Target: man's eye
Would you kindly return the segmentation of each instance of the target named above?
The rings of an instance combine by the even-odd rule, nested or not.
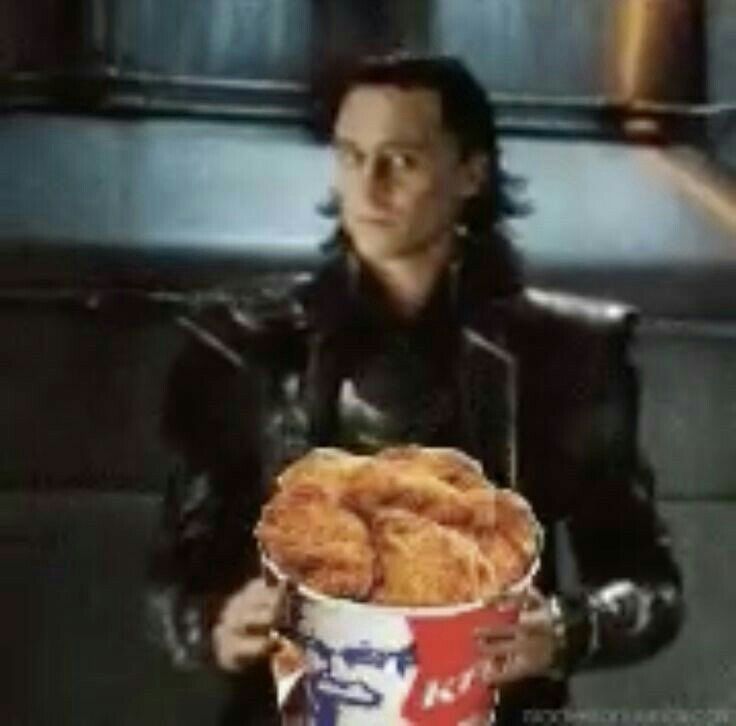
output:
[[[343,147],[337,149],[338,160],[342,165],[350,167],[358,167],[362,162],[362,154],[358,151],[354,149]]]
[[[394,152],[389,157],[392,168],[396,171],[408,171],[414,169],[418,164],[418,160],[415,155],[405,152]]]

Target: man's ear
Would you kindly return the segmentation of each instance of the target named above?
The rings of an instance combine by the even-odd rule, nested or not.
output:
[[[488,170],[488,155],[481,152],[475,152],[462,162],[463,170],[463,183],[461,187],[461,196],[466,199],[470,198],[477,195],[487,180]]]

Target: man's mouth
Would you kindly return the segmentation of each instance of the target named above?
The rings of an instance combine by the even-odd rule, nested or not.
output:
[[[389,227],[394,225],[394,220],[390,217],[371,215],[362,215],[357,218],[357,222],[360,224],[378,227]]]

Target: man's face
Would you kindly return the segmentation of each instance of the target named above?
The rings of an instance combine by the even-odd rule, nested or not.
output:
[[[460,211],[467,198],[477,193],[485,170],[485,157],[477,155],[462,160],[455,138],[443,127],[441,104],[438,94],[428,89],[404,89],[386,85],[368,85],[357,87],[348,93],[341,106],[334,129],[337,168],[336,187],[340,203],[342,223],[362,259],[380,262],[412,255],[430,246],[449,240]]]

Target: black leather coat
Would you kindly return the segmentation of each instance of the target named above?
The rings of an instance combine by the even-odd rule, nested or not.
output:
[[[681,583],[664,528],[653,507],[653,476],[643,461],[637,444],[638,380],[627,354],[636,314],[621,305],[522,288],[493,279],[493,262],[482,250],[474,249],[448,273],[450,318],[442,322],[454,332],[452,356],[464,448],[483,462],[487,472],[505,485],[516,486],[531,501],[546,531],[546,546],[538,586],[545,593],[557,593],[568,628],[563,671],[632,661],[652,654],[675,635],[681,618]],[[152,562],[151,610],[161,637],[181,666],[209,660],[209,631],[223,598],[258,570],[251,531],[267,493],[269,477],[283,464],[313,446],[336,442],[340,389],[365,331],[356,335],[364,301],[345,257],[337,257],[312,280],[266,280],[240,304],[214,305],[180,322],[194,338],[175,363],[170,376],[163,419],[165,437],[181,458],[181,467],[171,477],[164,504],[162,526]],[[535,679],[507,689],[503,701],[513,724],[521,708],[556,708],[567,702],[565,677]],[[266,670],[253,667],[241,680],[240,697],[254,724],[270,698]],[[579,585],[560,593],[557,538],[566,530],[579,574]]]

